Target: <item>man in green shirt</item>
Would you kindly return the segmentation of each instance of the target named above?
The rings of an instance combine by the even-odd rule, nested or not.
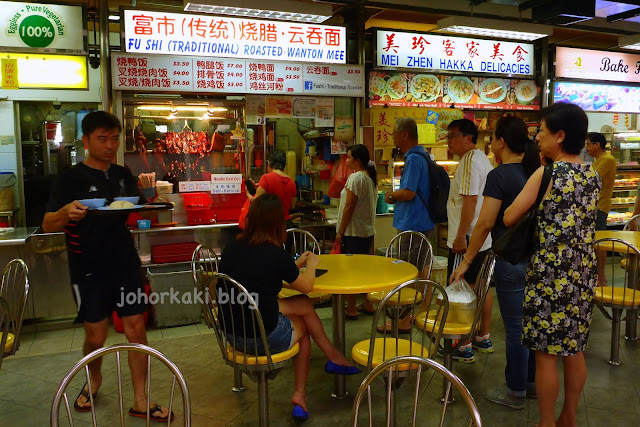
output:
[[[592,166],[599,175],[601,179],[601,188],[598,203],[598,209],[596,223],[596,230],[606,230],[607,226],[607,217],[612,205],[612,196],[613,188],[617,167],[616,161],[613,156],[606,151],[606,139],[601,133],[595,132],[588,132],[585,148],[588,154],[595,158]],[[606,261],[606,251],[599,251],[598,256],[598,279],[599,285],[604,283],[604,269]]]

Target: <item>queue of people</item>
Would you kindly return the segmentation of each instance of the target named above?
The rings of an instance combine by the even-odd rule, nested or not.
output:
[[[464,278],[471,286],[490,246],[533,207],[536,211],[538,226],[531,258],[514,265],[497,256],[494,279],[498,304],[506,332],[505,386],[485,390],[487,400],[516,409],[525,408],[525,398],[538,398],[540,426],[575,425],[576,409],[587,376],[584,358],[593,308],[593,292],[598,280],[597,256],[593,248],[594,237],[611,205],[613,165],[598,134],[587,134],[587,116],[576,105],[557,103],[542,111],[541,129],[536,139],[540,155],[528,137],[524,121],[511,115],[498,120],[491,142],[491,150],[500,165],[495,169],[483,151],[476,148],[478,131],[474,123],[465,119],[450,122],[447,137],[450,152],[461,158],[451,184],[447,206],[450,283]],[[115,306],[121,292],[137,292],[142,286],[140,275],[123,273],[141,270],[125,217],[87,217],[87,208],[77,200],[96,196],[141,195],[128,171],[111,163],[117,151],[121,128],[119,120],[105,112],[94,112],[82,121],[89,157],[69,170],[55,189],[42,228],[47,232],[66,231],[71,269],[79,307],[79,319],[85,327],[85,354],[104,345],[108,318],[115,308],[124,321],[125,333],[129,342],[147,343],[141,306]],[[295,389],[291,399],[293,419],[304,420],[310,416],[305,391],[313,339],[327,358],[326,373],[348,375],[361,372],[330,341],[315,310],[306,295],[313,289],[319,257],[307,251],[295,261],[283,248],[296,193],[294,181],[283,172],[287,159],[282,151],[274,150],[268,160],[269,173],[264,175],[243,210],[242,231],[222,252],[220,271],[240,282],[248,291],[258,294],[269,349],[276,354],[298,344],[300,349],[294,363]],[[430,181],[428,153],[419,145],[416,120],[406,117],[397,120],[393,134],[394,146],[404,154],[405,162],[398,190],[385,193],[386,202],[395,205],[393,225],[399,232],[413,230],[432,238],[435,225],[429,211]],[[373,254],[377,192],[377,173],[365,145],[353,145],[347,151],[347,166],[353,171],[342,190],[336,232],[337,244],[343,254]],[[475,360],[473,350],[493,352],[490,329],[492,299],[487,297],[482,308],[480,332],[467,343],[459,343],[454,358],[470,364]],[[145,369],[143,361],[130,358],[135,401],[129,412],[132,416],[146,416]],[[93,389],[83,388],[73,405],[78,412],[90,410],[89,392],[96,398],[102,379],[99,361],[92,364]],[[556,360],[563,359],[565,392],[564,405],[558,420],[554,414],[559,382]],[[355,297],[347,299],[347,318],[375,312],[368,300],[357,307]],[[544,176],[541,162],[551,164],[551,181],[539,206],[533,206]],[[240,319],[246,307],[237,304],[221,308],[224,319]],[[150,417],[157,422],[173,418],[168,409],[153,403]],[[284,280],[303,295],[278,300]],[[579,156],[587,141],[587,151],[597,159],[593,166],[583,164]],[[398,330],[411,330],[411,318],[402,319]],[[245,348],[261,348],[254,341]]]

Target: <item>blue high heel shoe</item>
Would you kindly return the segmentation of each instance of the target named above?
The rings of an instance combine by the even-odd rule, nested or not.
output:
[[[300,421],[304,421],[308,419],[309,415],[310,414],[301,407],[302,406],[296,405],[295,405],[292,411],[292,416],[295,420]]]
[[[358,368],[354,366],[345,366],[334,363],[330,360],[325,363],[325,372],[330,374],[345,375],[354,375],[363,372]]]

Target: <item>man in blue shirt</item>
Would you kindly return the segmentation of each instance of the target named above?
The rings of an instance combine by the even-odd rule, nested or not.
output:
[[[405,162],[401,177],[399,190],[386,192],[385,199],[387,203],[395,204],[393,226],[401,232],[409,230],[418,231],[428,236],[435,227],[427,208],[430,188],[428,167],[426,155],[428,156],[423,147],[418,145],[418,139],[417,124],[413,118],[404,117],[397,120],[393,134],[394,146],[404,153]]]

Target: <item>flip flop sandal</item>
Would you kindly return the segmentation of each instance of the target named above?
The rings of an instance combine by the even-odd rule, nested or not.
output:
[[[369,316],[373,316],[375,313],[375,309],[370,311],[371,310],[368,310],[361,305],[358,305],[356,308],[357,312],[362,313]]]
[[[155,404],[155,406],[152,406],[149,410],[149,420],[156,422],[167,422],[168,417],[153,416],[153,414],[157,412],[162,413],[162,409],[159,405]],[[130,408],[128,412],[130,416],[142,418],[146,419],[147,415],[147,411],[137,411],[132,408]],[[173,421],[175,417],[173,411],[171,411],[170,420]]]
[[[74,402],[74,407],[75,411],[80,412],[88,412],[92,410],[91,401],[89,396],[89,392],[87,387],[87,383],[85,383],[80,392],[76,398]],[[78,399],[82,396],[88,400],[84,403],[90,406],[82,406],[78,405]],[[94,403],[98,393],[97,392],[92,395]]]
[[[358,315],[353,315],[349,314],[345,309],[345,318],[348,320],[356,320],[358,319]]]

